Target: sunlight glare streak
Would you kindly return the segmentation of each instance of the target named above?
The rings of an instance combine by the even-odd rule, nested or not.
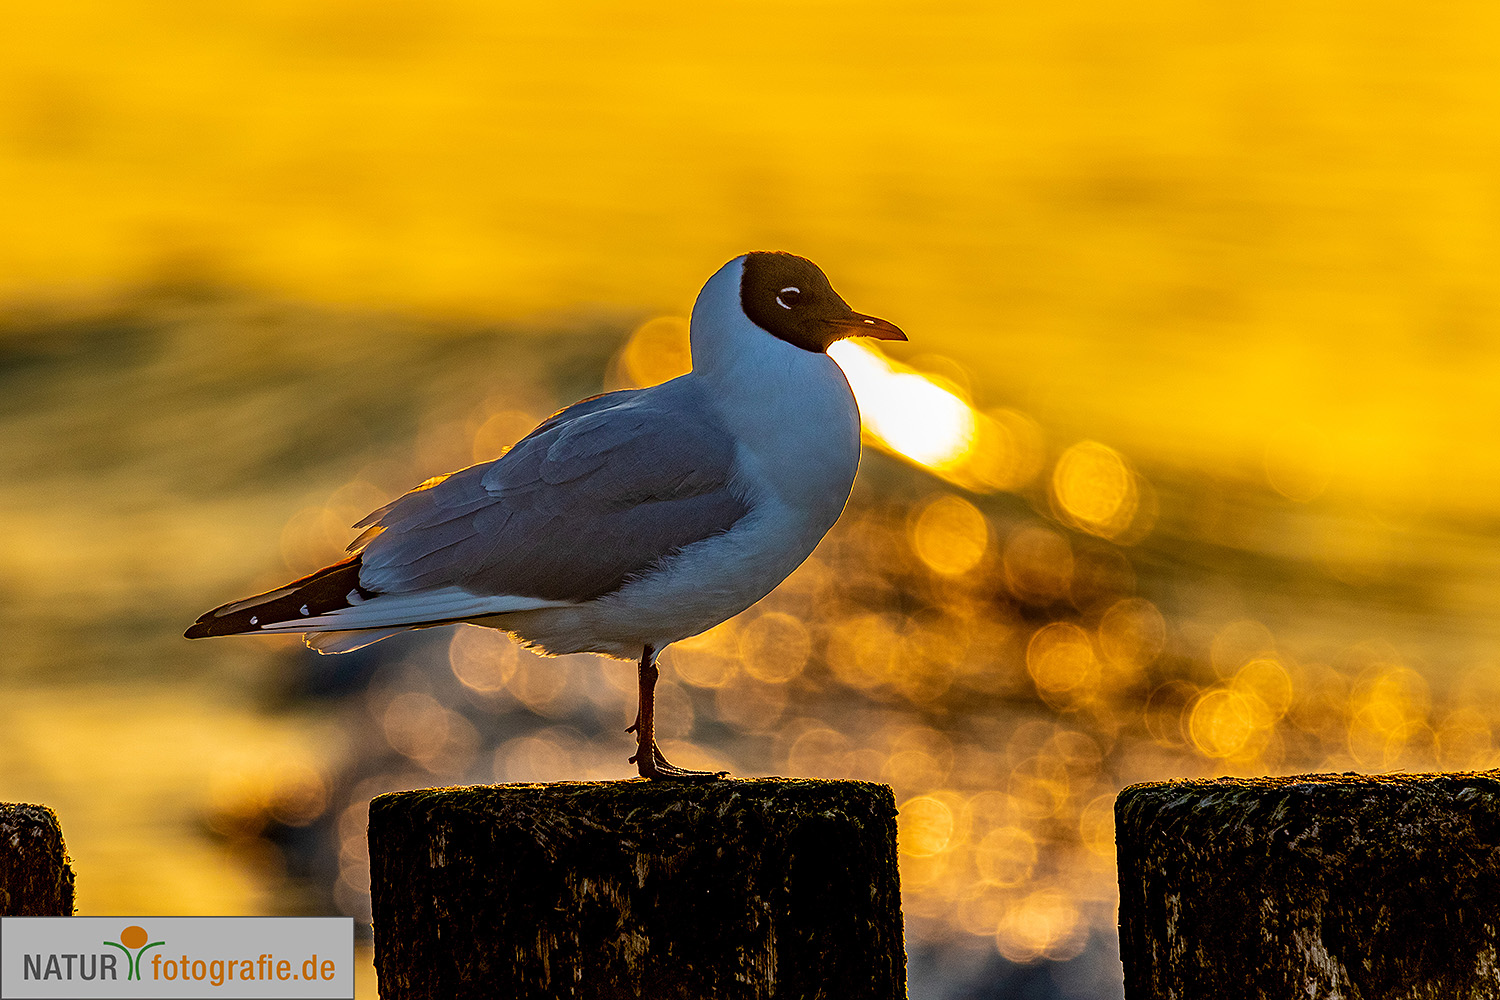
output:
[[[975,413],[966,401],[931,378],[897,366],[875,350],[847,340],[835,343],[827,350],[844,371],[856,397],[867,433],[878,443],[922,465],[939,471],[959,465],[973,449],[977,431]]]

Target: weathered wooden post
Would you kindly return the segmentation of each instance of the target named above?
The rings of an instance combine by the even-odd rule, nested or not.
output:
[[[1116,819],[1120,888],[1120,932],[1127,1000],[1174,997],[1471,998],[1500,996],[1500,771],[1471,774],[1366,776],[1328,774],[1270,778],[1162,782],[1132,786],[1117,797]]]
[[[55,814],[47,806],[28,804],[0,803],[0,916],[72,916],[74,909],[74,875],[67,855],[59,822]]]
[[[446,788],[386,794],[371,802],[369,832],[376,962],[383,998],[540,997],[599,998],[904,998],[905,964],[896,858],[894,799],[889,787],[862,782],[765,779],[686,782],[633,781]]]

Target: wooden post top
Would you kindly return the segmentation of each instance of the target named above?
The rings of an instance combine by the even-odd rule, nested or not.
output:
[[[905,965],[896,860],[895,797],[888,786],[856,781],[764,778],[679,781],[621,781],[453,787],[389,793],[370,802],[370,837],[376,958],[383,996],[392,998],[533,997],[711,997],[727,1000],[830,996],[860,1000],[894,1000],[905,995]]]
[[[60,824],[54,812],[44,805],[17,803],[0,803],[0,915],[23,916],[71,916],[74,909],[74,873],[67,855]]]
[[[894,815],[895,803],[890,786],[866,781],[773,777],[680,781],[633,779],[622,780],[500,784],[438,787],[384,793],[372,799],[371,809],[425,805],[456,807],[482,805],[494,806],[525,801],[547,804],[549,808],[563,809],[573,805],[595,808],[612,804],[679,803],[685,806],[712,803],[718,808],[731,803],[808,804],[826,800],[847,803],[863,802]]]
[[[1500,973],[1494,960],[1500,934],[1500,771],[1453,774],[1327,774],[1155,782],[1128,787],[1116,799],[1121,945],[1128,1000],[1169,996],[1285,996],[1438,998],[1500,995]]]

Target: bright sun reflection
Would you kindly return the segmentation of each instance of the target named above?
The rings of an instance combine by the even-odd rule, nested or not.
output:
[[[929,377],[902,369],[875,350],[848,340],[833,344],[828,351],[842,367],[855,394],[866,429],[878,442],[926,467],[943,470],[961,463],[973,448],[977,430],[975,414],[967,402]]]

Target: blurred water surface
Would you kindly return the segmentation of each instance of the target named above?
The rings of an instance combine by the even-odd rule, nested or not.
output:
[[[57,807],[78,866],[81,913],[367,912],[364,804],[382,789],[440,782],[625,776],[633,671],[589,656],[541,660],[480,629],[435,629],[331,659],[276,638],[187,644],[179,632],[204,609],[336,558],[359,516],[429,476],[493,457],[554,408],[601,389],[659,381],[681,370],[692,293],[722,260],[752,247],[790,248],[821,262],[852,305],[896,320],[913,339],[889,352],[839,351],[865,411],[868,451],[848,512],[807,565],[756,609],[665,656],[661,702],[669,756],[690,767],[883,779],[897,790],[914,997],[1116,995],[1111,796],[1129,781],[1223,773],[1492,767],[1496,761],[1500,337],[1496,338],[1500,71],[1486,50],[1497,16],[1489,6],[1260,5],[1251,12],[1170,2],[1019,9],[989,4],[581,5],[68,3],[26,10],[0,39],[0,596],[0,796]]]
[[[667,374],[682,361],[681,318],[613,319],[548,329],[479,328],[319,309],[202,288],[159,288],[99,312],[16,319],[3,336],[5,464],[23,473],[0,487],[13,544],[4,553],[6,722],[0,742],[6,797],[42,800],[60,810],[79,869],[83,912],[369,912],[363,810],[378,791],[434,783],[626,777],[635,683],[631,666],[587,656],[541,659],[488,629],[434,629],[341,657],[317,657],[291,638],[185,643],[179,630],[207,606],[337,559],[359,516],[431,474],[492,457],[566,399]],[[666,752],[688,766],[889,781],[899,798],[905,908],[916,973],[966,968],[980,981],[1013,981],[1029,963],[1105,962],[1114,903],[1111,799],[1124,783],[1170,776],[1318,769],[1477,768],[1497,763],[1493,598],[1496,543],[1482,522],[1428,515],[1392,525],[1324,501],[1293,502],[1267,485],[1137,462],[1096,441],[1063,442],[1017,410],[971,407],[943,375],[848,355],[856,391],[916,378],[919,403],[953,399],[967,419],[932,422],[927,467],[873,435],[849,511],[807,564],[754,610],[665,654],[660,719]],[[1361,541],[1330,556],[1315,543],[1328,535]],[[868,413],[903,404],[901,394],[863,399]],[[1058,979],[1098,984],[1096,967]]]

